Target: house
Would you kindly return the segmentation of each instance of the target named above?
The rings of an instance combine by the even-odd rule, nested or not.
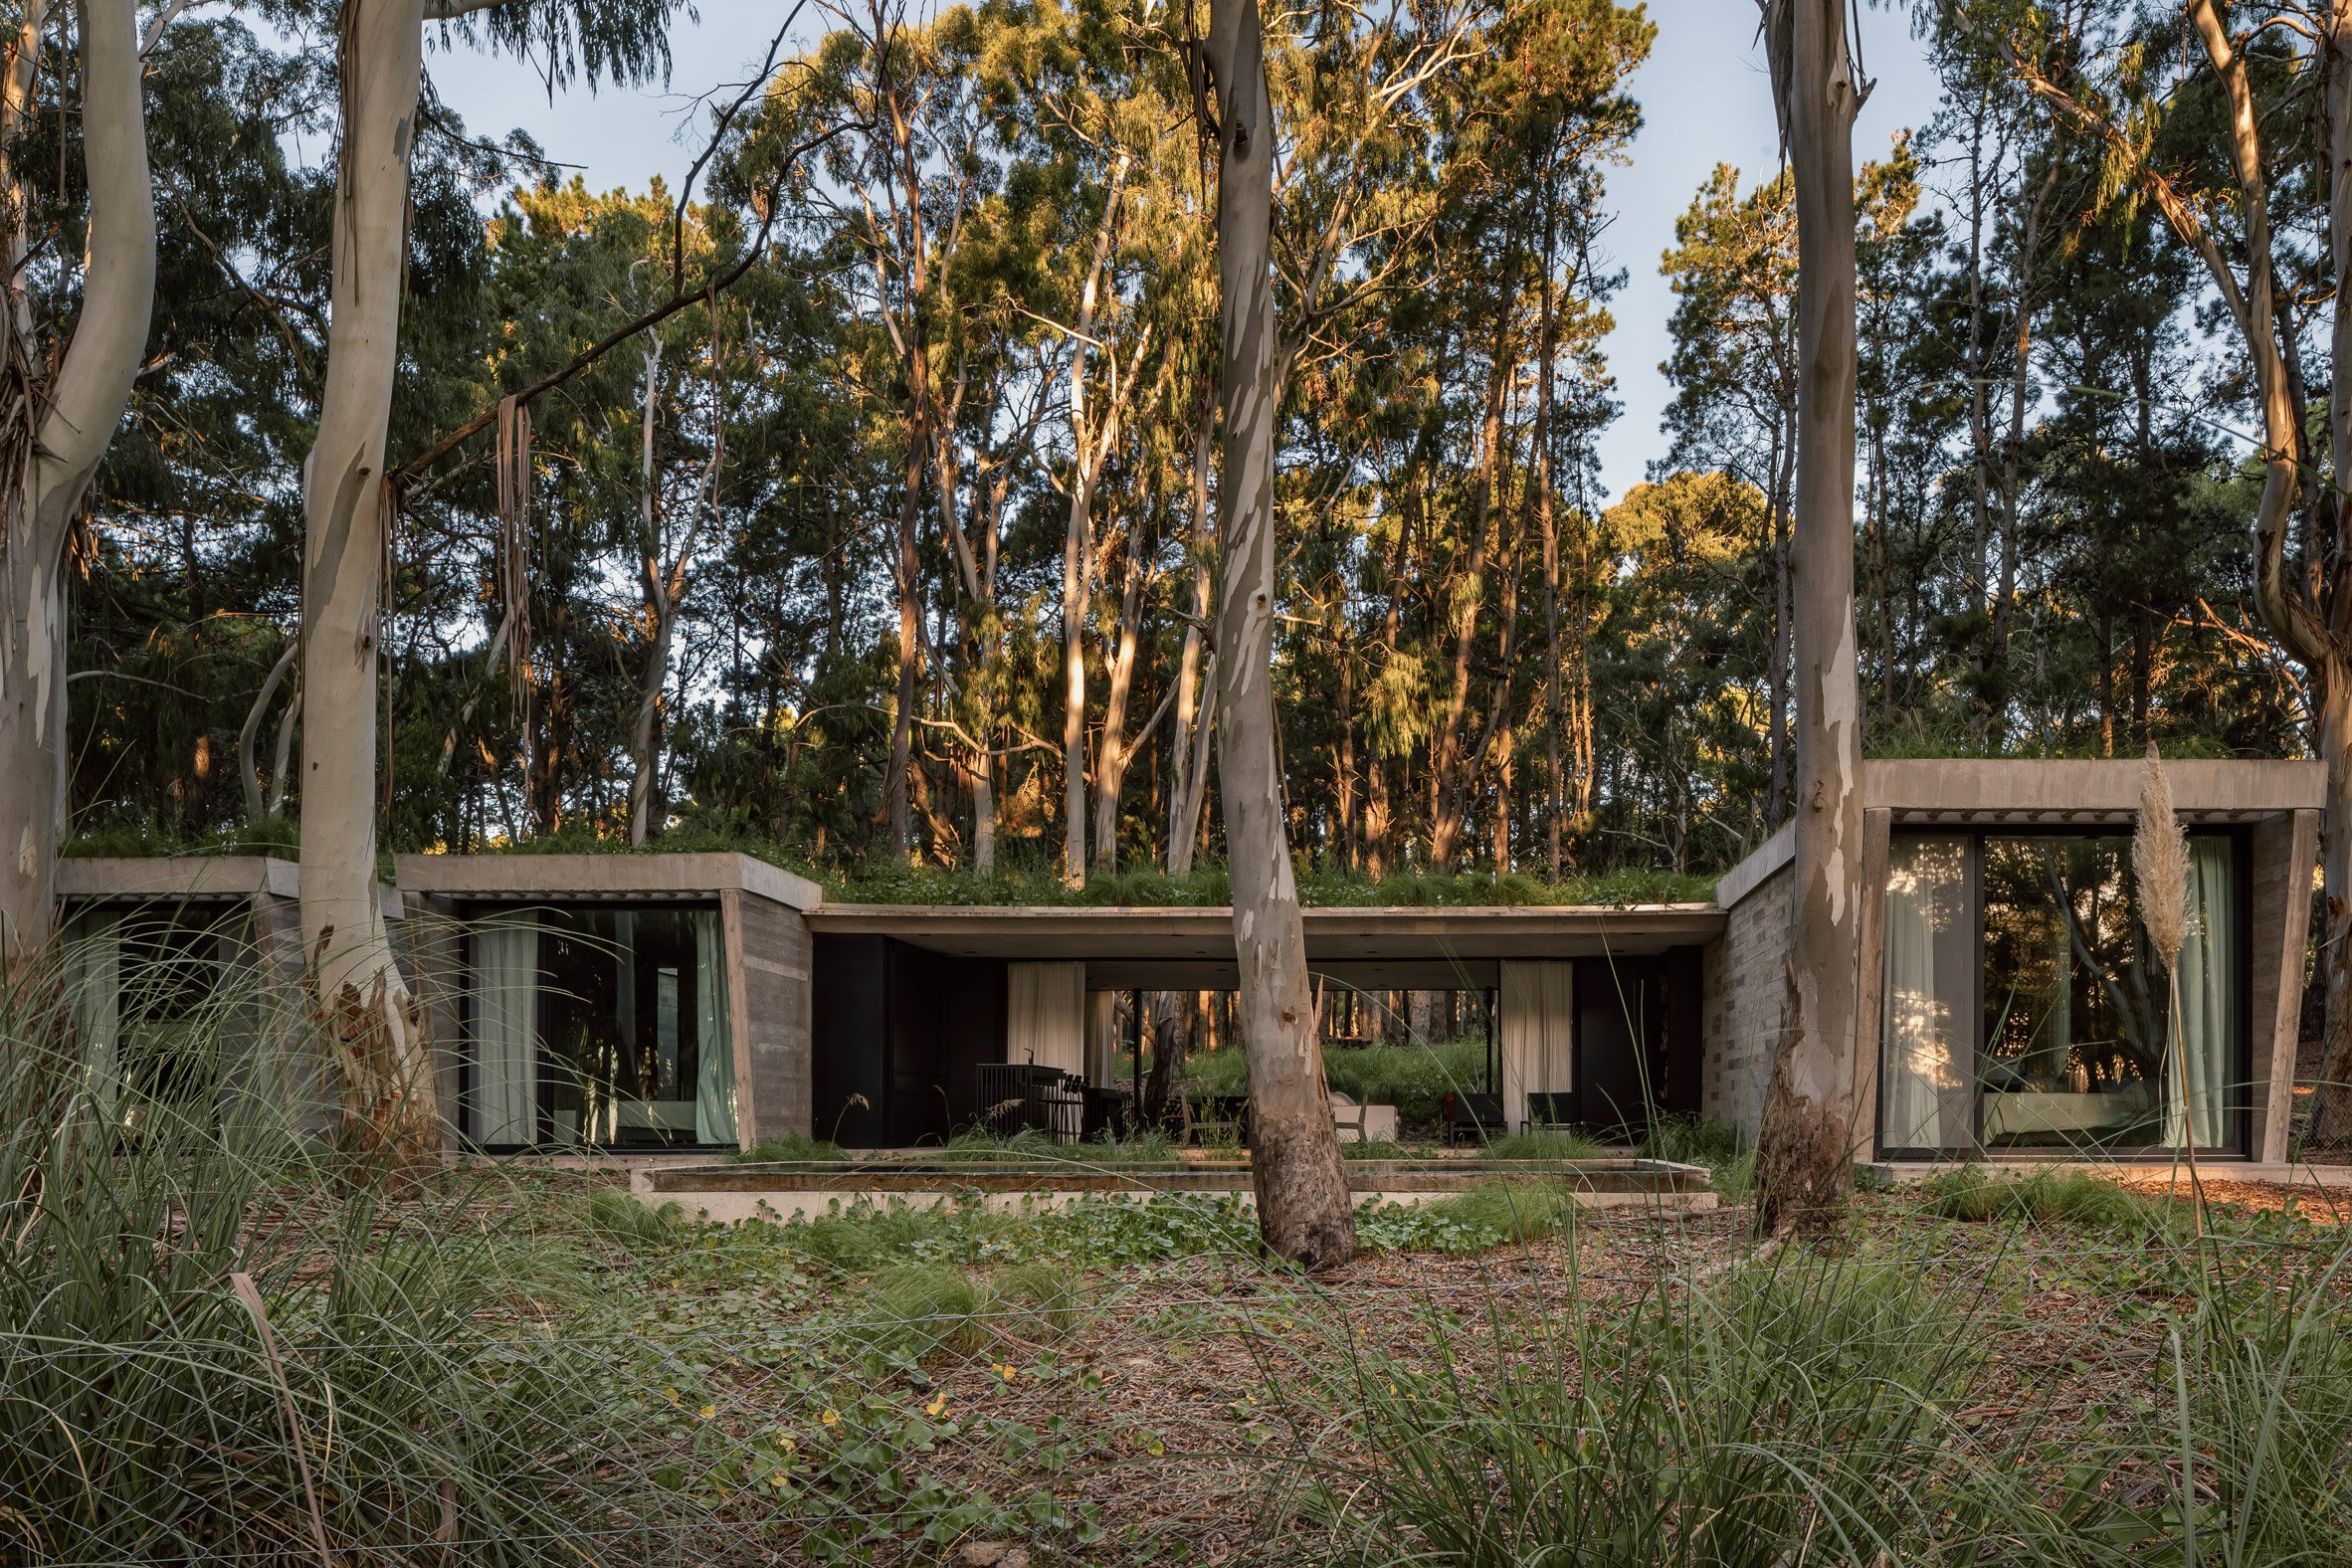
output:
[[[410,932],[412,978],[441,1058],[440,1093],[453,1145],[494,1151],[659,1153],[732,1148],[809,1129],[811,952],[805,915],[822,901],[816,884],[748,856],[704,854],[529,854],[396,857],[395,874]]]
[[[2325,766],[2304,761],[2175,761],[2165,767],[2190,844],[2189,936],[2170,975],[2150,956],[2129,853],[2144,765],[2138,761],[1879,760],[1862,764],[1864,889],[1858,958],[1862,1017],[1875,1026],[1856,1042],[1857,1149],[1887,1161],[2073,1156],[2170,1159],[2185,1146],[2215,1157],[2284,1160]],[[1786,829],[1723,878],[1716,890],[1727,928],[1707,955],[1706,1112],[1753,1131],[1758,1127],[1785,986],[1794,846]]]
[[[322,1125],[328,1115],[323,1078],[301,1046],[300,949],[295,866],[264,856],[64,858],[56,875],[67,957],[65,980],[83,1060],[85,1088],[102,1114],[133,1130],[142,1118],[165,1110],[234,1124],[241,1118],[287,1113],[307,1125]]]
[[[398,856],[386,911],[438,1053],[450,1147],[505,1152],[703,1153],[807,1133],[865,1147],[921,1146],[982,1119],[991,1069],[1033,1065],[1113,1088],[1119,1045],[1105,1024],[1117,993],[1233,989],[1230,911],[1220,907],[866,905],[829,902],[817,884],[742,854]],[[2071,1156],[2283,1159],[2324,777],[2318,762],[2183,760],[2167,766],[2191,849],[2191,933],[2171,974],[2154,964],[2139,924],[2129,846],[2143,766],[2137,761],[1900,761],[1862,764],[1864,903],[1856,956],[1866,1028],[1855,1042],[1858,1156],[1894,1161]],[[1332,907],[1304,911],[1305,947],[1320,1010],[1412,992],[1473,993],[1490,1025],[1485,1080],[1512,1129],[1555,1118],[1630,1137],[1660,1114],[1702,1112],[1756,1131],[1786,987],[1793,845],[1784,831],[1719,881],[1713,901],[1626,906]],[[325,1119],[324,1074],[304,1050],[294,865],[261,857],[63,862],[72,976],[95,1087],[131,1112],[162,1095],[228,1107],[257,1087]],[[198,1064],[173,1044],[198,1034],[239,1044]],[[188,1028],[205,1011],[234,1018],[226,1031]]]

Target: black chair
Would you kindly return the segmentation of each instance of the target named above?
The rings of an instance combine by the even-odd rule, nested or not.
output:
[[[1532,1091],[1527,1094],[1529,1129],[1557,1129],[1570,1127],[1578,1120],[1576,1094],[1572,1091]]]
[[[1452,1147],[1465,1133],[1481,1142],[1503,1135],[1507,1130],[1500,1095],[1487,1093],[1458,1093],[1448,1095],[1446,1100],[1445,1131],[1447,1143]]]
[[[976,1069],[981,1123],[1001,1137],[1026,1128],[1038,1131],[1058,1142],[1077,1143],[1082,1135],[1085,1104],[1083,1078],[1061,1070],[1032,1064],[982,1064]]]

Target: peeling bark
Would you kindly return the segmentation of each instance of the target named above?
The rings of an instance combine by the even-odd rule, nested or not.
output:
[[[51,358],[56,345],[37,345],[21,270],[28,244],[21,227],[11,235],[7,309],[0,322],[0,375],[8,425],[0,467],[0,972],[46,947],[55,931],[55,858],[66,823],[67,602],[63,559],[71,520],[124,411],[147,335],[154,292],[156,239],[133,0],[86,0],[80,5],[83,152],[89,199],[81,309],[76,329],[45,388],[35,384],[35,366]],[[0,88],[0,153],[6,153],[28,115],[48,8],[29,3]],[[20,215],[26,210],[30,173],[11,164],[0,173]]]
[[[421,81],[421,0],[345,0],[340,33],[343,133],[332,225],[331,313],[318,433],[305,469],[301,678],[305,701],[301,774],[300,915],[314,1021],[342,1075],[343,1136],[348,1144],[412,1166],[439,1158],[440,1124],[431,1057],[419,1010],[400,976],[382,913],[377,876],[378,639],[389,514],[383,480],[406,257],[409,168]]]
[[[1303,927],[1288,846],[1276,750],[1271,669],[1277,558],[1274,535],[1275,420],[1281,381],[1270,255],[1274,134],[1256,0],[1213,0],[1208,44],[1219,106],[1218,250],[1221,280],[1223,426],[1220,497],[1222,584],[1218,634],[1222,717],[1217,749],[1232,882],[1241,1031],[1249,1067],[1253,1182],[1265,1245],[1308,1271],[1340,1266],[1355,1257],[1353,1214],[1326,1089],[1304,954]]]
[[[1852,127],[1858,99],[1847,49],[1843,0],[1767,0],[1766,27],[1775,90],[1794,176],[1799,230],[1799,415],[1789,578],[1795,665],[1795,898],[1781,1037],[1775,1044],[1757,1159],[1757,1229],[1770,1234],[1831,1223],[1843,1212],[1852,1183],[1854,1058],[1860,1046],[1859,985],[1862,840],[1859,686],[1855,632],[1853,512],[1857,382]]]

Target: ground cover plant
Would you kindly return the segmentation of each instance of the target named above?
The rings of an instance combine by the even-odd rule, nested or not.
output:
[[[2352,1357],[2342,1228],[2327,1207],[2218,1203],[2199,1239],[2180,1200],[2078,1171],[1957,1176],[1863,1197],[1847,1232],[1822,1244],[1756,1250],[1743,1212],[1584,1211],[1541,1174],[1488,1181],[1425,1205],[1365,1204],[1360,1262],[1316,1279],[1266,1265],[1239,1196],[1090,1196],[1075,1202],[841,1203],[802,1220],[717,1226],[630,1195],[612,1174],[478,1165],[399,1185],[261,1112],[285,1094],[223,1092],[253,1066],[230,997],[174,1040],[240,1071],[198,1075],[206,1093],[107,1104],[58,1054],[54,1006],[15,1005],[0,1043],[0,1561],[19,1562],[960,1563],[1015,1549],[1047,1562],[2280,1564],[2328,1561],[2351,1525]],[[1662,1127],[1643,1148],[1735,1169],[1746,1151],[1719,1127]],[[1023,1146],[1019,1137],[963,1142],[981,1160]],[[1118,1145],[1057,1152],[1115,1163]]]

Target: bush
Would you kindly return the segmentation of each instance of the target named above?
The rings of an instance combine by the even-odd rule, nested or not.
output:
[[[1488,1158],[1513,1160],[1589,1160],[1601,1158],[1606,1152],[1603,1146],[1590,1137],[1560,1129],[1544,1129],[1515,1134],[1492,1140],[1485,1144],[1482,1151]]]
[[[1441,1126],[1447,1094],[1482,1090],[1485,1081],[1487,1051],[1483,1041],[1471,1039],[1437,1045],[1381,1045],[1325,1051],[1324,1062],[1328,1086],[1362,1103],[1396,1105],[1402,1130],[1433,1134]],[[1236,1048],[1194,1055],[1185,1062],[1186,1085],[1196,1093],[1236,1095],[1248,1092],[1245,1053]]]
[[[2021,1218],[2042,1225],[2075,1225],[2149,1231],[2170,1224],[2170,1205],[2133,1192],[2080,1167],[2056,1167],[2023,1175],[1966,1169],[1937,1174],[1920,1185],[1921,1202],[1930,1212],[1946,1218],[1976,1223]]]
[[[1318,1486],[1319,1509],[1352,1561],[1734,1565],[1962,1561],[1946,1546],[1970,1538],[2011,1548],[2000,1560],[2032,1561],[2048,1515],[1998,1443],[1983,1444],[1945,1409],[1971,1387],[1989,1343],[1978,1301],[1924,1285],[1917,1270],[1830,1263],[1802,1255],[1600,1310],[1578,1298],[1553,1311],[1525,1310],[1501,1291],[1490,1296],[1483,1325],[1439,1322],[1409,1356],[1374,1348],[1308,1361],[1291,1392],[1318,1411],[1345,1411],[1360,1456]]]
[[[677,1202],[667,1202],[657,1207],[646,1204],[629,1191],[607,1186],[591,1193],[586,1206],[587,1221],[596,1232],[631,1249],[664,1245],[674,1238],[684,1223],[683,1209]]]
[[[1071,1271],[1034,1262],[1009,1265],[984,1274],[942,1263],[898,1264],[881,1270],[869,1280],[847,1328],[852,1340],[872,1350],[919,1360],[945,1350],[969,1356],[1008,1340],[1031,1343],[1066,1337],[1078,1323],[1084,1298]]]

